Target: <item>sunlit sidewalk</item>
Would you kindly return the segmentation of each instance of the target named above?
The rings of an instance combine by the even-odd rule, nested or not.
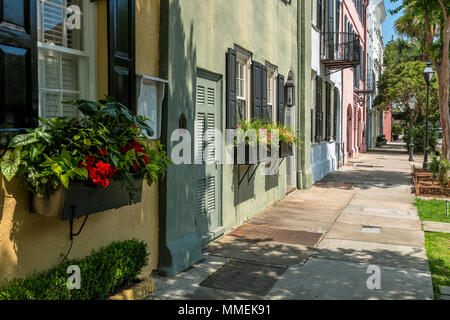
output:
[[[414,203],[414,196],[411,192],[410,166],[406,152],[401,144],[391,144],[371,151],[348,163],[339,171],[328,175],[311,189],[304,191],[297,190],[278,203],[213,243],[204,252],[204,261],[177,276],[168,278],[157,277],[154,298],[167,299],[433,299],[432,283],[424,246],[424,236]]]

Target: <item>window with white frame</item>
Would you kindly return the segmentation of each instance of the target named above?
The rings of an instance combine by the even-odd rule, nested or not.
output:
[[[236,70],[236,84],[237,104],[238,120],[246,120],[248,116],[249,112],[250,105],[249,101],[250,95],[249,78],[250,80],[250,69],[251,57],[246,52],[237,51]]]
[[[273,122],[275,120],[276,116],[276,108],[273,106],[276,106],[275,99],[275,69],[271,67],[267,67],[267,103],[269,122]]]
[[[39,81],[39,116],[45,118],[65,117],[74,118],[79,118],[78,110],[73,106],[61,104],[63,100],[82,99],[95,99],[96,95],[95,62],[95,5],[88,0],[32,0],[37,2],[38,27]],[[71,24],[70,28],[67,24],[68,18],[75,14],[81,18],[79,26]],[[72,12],[68,7],[78,9]]]

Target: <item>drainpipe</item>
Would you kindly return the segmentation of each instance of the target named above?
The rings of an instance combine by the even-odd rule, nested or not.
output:
[[[298,70],[297,75],[297,95],[298,99],[297,108],[297,123],[299,128],[304,128],[311,132],[310,104],[311,68],[311,1],[297,1],[297,66]],[[311,140],[305,131],[304,135],[306,138],[304,142],[303,148],[297,150],[297,187],[300,189],[307,189],[312,186],[313,180],[311,166]]]
[[[367,9],[370,0],[365,0],[363,16],[364,26],[364,46],[363,73],[364,81],[363,90],[366,91],[367,89]],[[363,139],[364,149],[365,153],[367,150],[367,133],[368,135],[367,128],[367,109],[366,98],[364,94],[363,116],[364,123],[363,132],[365,132],[365,137],[360,137]]]

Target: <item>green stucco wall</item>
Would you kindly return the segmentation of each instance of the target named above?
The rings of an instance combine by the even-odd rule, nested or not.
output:
[[[168,94],[164,104],[162,141],[166,144],[169,154],[176,143],[170,141],[171,132],[179,127],[179,117],[184,113],[187,119],[187,129],[193,134],[194,130],[196,77],[198,69],[206,70],[222,78],[222,131],[225,127],[226,97],[226,53],[228,48],[234,48],[235,44],[251,52],[253,60],[264,64],[266,61],[278,66],[278,72],[286,77],[289,69],[293,69],[297,84],[300,76],[307,78],[306,67],[301,73],[297,63],[305,63],[298,56],[298,25],[306,22],[297,20],[298,13],[302,11],[297,6],[297,1],[287,4],[281,0],[238,0],[216,1],[194,0],[170,0],[161,2],[160,69],[161,76],[169,79]],[[165,184],[161,184],[160,215],[160,271],[171,274],[181,271],[201,258],[199,241],[195,225],[196,207],[196,179],[203,167],[192,165],[172,165],[169,169]],[[237,188],[237,166],[222,165],[222,208],[223,226],[228,230],[239,225],[285,195],[285,183],[286,170],[284,161],[277,176],[268,177],[260,174],[259,170],[250,182],[245,181]],[[309,141],[309,106],[305,115],[302,90],[297,90],[298,120],[304,121],[299,126],[305,140]],[[300,159],[309,159],[309,153],[302,151]],[[304,170],[299,170],[302,176],[301,180],[309,180]],[[299,163],[310,165],[306,160],[299,160]],[[310,47],[301,51],[310,52]],[[241,174],[246,170],[242,167]]]

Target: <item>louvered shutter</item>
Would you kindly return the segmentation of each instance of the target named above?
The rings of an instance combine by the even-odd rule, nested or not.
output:
[[[322,111],[323,107],[322,98],[322,79],[319,75],[316,78],[316,141],[320,142],[322,139],[323,132],[322,125]]]
[[[336,88],[334,88],[334,98],[333,96],[334,101],[334,105],[333,122],[333,140],[337,141],[337,128],[338,120],[339,94],[339,90]]]
[[[331,97],[331,86],[330,82],[327,81],[326,84],[326,114],[325,118],[326,122],[326,132],[325,139],[327,140],[331,140],[331,102],[332,104]]]
[[[322,27],[322,12],[323,10],[322,5],[322,1],[324,0],[317,0],[317,27],[320,31]]]
[[[38,90],[37,47],[37,16],[36,1],[20,0],[0,0],[0,128],[25,128],[37,126],[38,112]]]
[[[262,115],[262,71],[263,67],[260,63],[253,61],[252,64],[252,119],[261,119]]]
[[[226,58],[226,67],[227,71],[226,88],[227,91],[226,96],[227,100],[226,111],[226,129],[232,129],[236,128],[237,124],[237,119],[236,115],[237,113],[237,109],[236,102],[237,104],[236,77],[236,50],[229,48]]]
[[[335,28],[335,32],[339,32],[340,30],[340,0],[336,0],[336,6],[335,21],[336,25]],[[339,40],[340,39],[337,39],[337,43]]]
[[[109,95],[115,98],[126,106],[132,111],[136,112],[136,86],[135,63],[135,0],[108,0],[109,22]]]
[[[284,76],[282,75],[278,75],[277,78],[277,97],[278,111],[277,109],[278,122],[283,125],[285,124],[285,109],[284,88]]]
[[[197,208],[198,212],[196,213],[210,216],[215,212],[216,208],[216,180],[214,176],[210,176],[212,177],[202,178],[197,180]]]
[[[215,102],[216,93],[214,87],[208,86],[207,82],[199,78],[196,91],[196,95],[195,140],[195,155],[196,163],[212,163],[215,159],[215,148],[212,147],[208,148],[206,158],[204,153],[207,143],[211,146],[215,144],[214,137],[214,129],[216,129],[216,115]],[[205,140],[205,134],[207,139]]]
[[[268,111],[268,100],[267,79],[267,68],[266,66],[262,66],[261,87],[262,92],[261,93],[262,100],[261,105],[261,115],[262,119],[269,121],[270,121]]]

